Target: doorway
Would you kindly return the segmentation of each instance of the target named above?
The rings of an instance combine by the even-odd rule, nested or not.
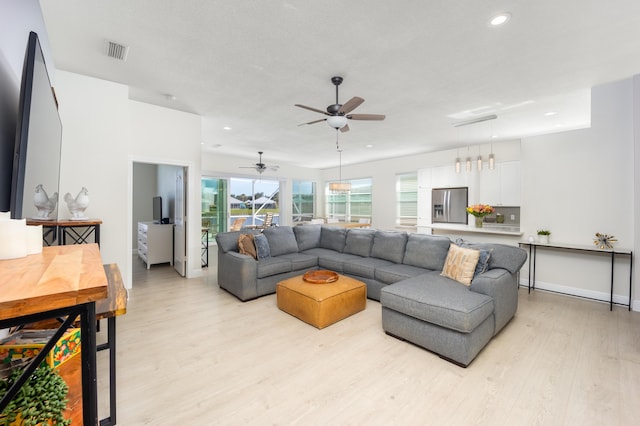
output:
[[[170,245],[170,250],[173,254],[171,261],[178,274],[185,276],[187,268],[187,222],[188,212],[187,208],[188,190],[187,179],[188,167],[180,165],[164,164],[150,162],[132,161],[132,192],[131,211],[132,229],[131,236],[132,252],[131,261],[143,261],[137,256],[138,250],[138,223],[150,223],[156,226],[171,227],[170,240],[162,243],[164,245]],[[153,203],[154,197],[161,197],[162,213],[161,218],[154,218]],[[129,271],[133,270],[130,265]]]

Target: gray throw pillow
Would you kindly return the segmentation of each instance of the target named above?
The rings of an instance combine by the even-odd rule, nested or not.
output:
[[[267,238],[263,234],[259,234],[254,236],[254,240],[256,248],[258,260],[270,258],[271,256],[270,251],[270,247]]]

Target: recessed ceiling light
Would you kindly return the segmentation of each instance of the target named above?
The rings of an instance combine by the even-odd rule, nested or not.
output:
[[[550,111],[543,114],[545,116],[552,116],[557,114],[558,113],[554,111]]]
[[[232,129],[232,128],[228,126],[224,126],[223,129],[223,130],[227,130],[228,131]]]
[[[511,15],[512,14],[504,12],[506,13],[502,13],[495,16],[491,19],[490,24],[493,26],[499,26],[504,24],[511,19]]]
[[[367,146],[366,144],[366,148],[373,148],[373,145],[372,144],[368,144]]]

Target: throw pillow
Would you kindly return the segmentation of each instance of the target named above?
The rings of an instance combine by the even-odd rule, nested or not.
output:
[[[259,234],[254,236],[254,240],[256,248],[258,260],[270,258],[271,257],[269,244],[267,238],[263,234]]]
[[[477,266],[476,266],[473,277],[482,273],[486,272],[488,269],[489,262],[493,249],[475,249],[480,251],[480,254]],[[459,238],[454,242],[459,246],[465,248],[473,248],[473,244],[461,238]]]
[[[238,246],[240,254],[245,254],[257,259],[257,253],[253,234],[240,234],[238,238]]]
[[[469,286],[473,277],[474,272],[478,262],[480,254],[478,250],[463,248],[451,243],[444,267],[441,275],[455,280],[465,285]]]

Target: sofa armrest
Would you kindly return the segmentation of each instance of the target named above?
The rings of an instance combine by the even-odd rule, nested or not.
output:
[[[257,261],[250,256],[233,251],[222,252],[218,250],[218,285],[222,288],[237,296],[240,300],[244,301],[258,297],[257,284]]]
[[[495,324],[494,335],[498,333],[509,321],[514,315],[517,309],[518,301],[518,289],[516,275],[511,273],[505,269],[497,268],[487,271],[475,277],[471,283],[470,290],[476,292],[492,297],[494,302],[494,310]]]

